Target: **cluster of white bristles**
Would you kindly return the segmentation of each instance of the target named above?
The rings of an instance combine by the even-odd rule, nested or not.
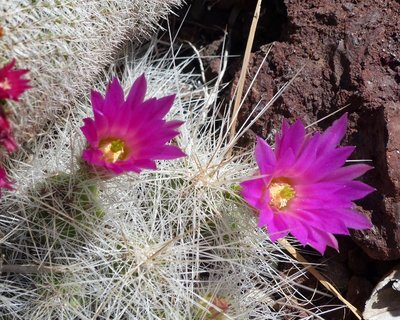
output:
[[[143,55],[128,49],[122,60],[112,62],[110,69],[101,74],[100,70],[111,58],[115,47],[133,31],[138,35],[137,20],[147,26],[159,16],[159,12],[181,1],[145,1],[146,6],[140,6],[141,1],[70,1],[8,1],[5,15],[0,10],[0,18],[16,28],[8,28],[5,44],[20,61],[19,68],[30,67],[34,88],[25,93],[25,103],[16,105],[17,135],[30,140],[6,165],[11,180],[15,181],[15,190],[3,193],[0,204],[0,318],[6,319],[278,319],[297,314],[294,302],[302,298],[293,280],[304,273],[278,245],[270,242],[266,233],[256,227],[256,219],[238,195],[238,181],[254,173],[255,167],[251,150],[233,151],[229,139],[229,112],[217,106],[218,86],[208,86],[199,75],[187,71],[195,56],[177,59],[173,48],[162,54],[154,41]],[[139,175],[125,174],[102,182],[98,187],[79,170],[79,163],[85,140],[80,130],[83,118],[92,116],[89,93],[93,80],[97,79],[97,90],[104,93],[106,85],[113,76],[118,76],[126,91],[142,72],[148,80],[148,97],[159,97],[176,93],[176,100],[168,118],[185,121],[175,142],[188,156],[178,160],[158,162],[158,171],[146,171]],[[289,277],[277,271],[279,262],[291,264],[296,271]],[[45,22],[50,32],[35,34],[36,21]],[[217,299],[229,307],[221,309]],[[43,120],[52,115],[47,127]]]
[[[32,87],[21,103],[13,103],[14,124],[17,140],[22,143],[41,133],[41,128],[61,116],[66,109],[75,107],[73,103],[76,97],[81,97],[87,93],[96,77],[100,74],[102,69],[111,62],[123,43],[129,39],[139,42],[153,33],[158,27],[157,22],[168,15],[173,7],[182,4],[182,0],[109,0],[105,1],[93,0],[1,0],[0,4],[0,25],[6,34],[0,39],[0,66],[16,57],[18,69],[29,69]]]
[[[296,293],[293,279],[304,273],[300,270],[289,278],[278,271],[278,262],[296,265],[277,245],[269,241],[266,233],[256,227],[256,219],[239,197],[236,186],[242,177],[250,175],[255,171],[251,153],[247,151],[231,153],[227,139],[228,116],[216,106],[214,88],[201,82],[199,75],[183,72],[195,57],[176,60],[170,52],[161,57],[153,55],[157,46],[154,42],[144,56],[138,57],[128,54],[124,59],[115,63],[98,84],[98,90],[104,93],[106,83],[121,69],[119,76],[126,90],[140,74],[145,73],[149,82],[148,97],[178,94],[173,108],[168,116],[185,122],[175,143],[187,153],[187,157],[177,160],[159,162],[157,171],[146,171],[139,175],[133,174],[122,175],[102,182],[98,194],[98,201],[84,202],[81,193],[92,195],[93,181],[77,176],[78,164],[85,141],[80,129],[83,117],[92,116],[88,92],[76,110],[70,112],[20,154],[20,158],[8,162],[8,170],[15,183],[16,190],[4,194],[1,200],[0,216],[2,255],[2,271],[0,293],[0,316],[12,319],[278,319],[294,310],[282,307],[291,303],[291,295]],[[222,299],[230,306],[223,311],[213,304],[215,298]],[[211,318],[210,311],[221,312],[218,318]]]

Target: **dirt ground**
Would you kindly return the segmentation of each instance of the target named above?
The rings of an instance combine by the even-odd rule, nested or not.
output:
[[[379,279],[400,260],[400,55],[400,2],[393,0],[370,0],[336,1],[312,0],[308,1],[290,0],[264,0],[253,47],[246,83],[247,87],[259,72],[241,109],[240,120],[244,121],[255,107],[265,105],[281,87],[301,70],[291,85],[256,123],[247,136],[242,139],[241,145],[252,145],[256,134],[267,138],[279,128],[284,117],[292,121],[300,117],[306,124],[310,124],[344,107],[342,112],[318,123],[313,129],[319,130],[327,127],[344,112],[348,112],[350,121],[349,129],[344,144],[358,146],[352,159],[368,159],[374,168],[361,179],[376,188],[375,192],[357,203],[360,210],[370,217],[374,225],[373,230],[353,232],[351,238],[340,238],[340,254],[329,250],[324,257],[312,256],[310,260],[327,263],[323,271],[349,301],[362,310],[366,301]],[[223,41],[231,56],[224,81],[231,82],[223,98],[231,99],[240,74],[242,59],[255,6],[256,0],[194,0],[190,8],[186,7],[175,21],[177,26],[186,18],[178,37],[180,41],[189,41],[201,50],[209,79],[214,78],[221,62],[220,57]],[[343,315],[343,310],[326,317],[332,319],[352,319],[351,314]],[[264,63],[262,62],[272,43],[271,49]],[[304,280],[311,286],[310,280]]]

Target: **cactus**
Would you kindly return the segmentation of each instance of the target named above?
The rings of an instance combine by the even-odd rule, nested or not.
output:
[[[118,52],[127,40],[142,41],[150,36],[156,29],[158,21],[166,16],[175,7],[181,4],[181,0],[115,0],[109,1],[91,0],[87,1],[71,0],[5,0],[0,3],[0,25],[3,35],[0,39],[0,66],[14,58],[17,59],[19,68],[29,69],[32,88],[29,95],[24,97],[21,103],[12,103],[13,119],[17,141],[22,143],[43,133],[42,128],[49,125],[75,107],[75,99],[86,94],[97,76],[105,66],[112,62]]]
[[[5,192],[0,203],[1,248],[3,253],[0,296],[0,316],[5,319],[167,319],[279,319],[286,311],[273,305],[276,299],[296,292],[293,286],[293,279],[280,274],[277,267],[280,260],[297,265],[278,245],[270,242],[265,232],[257,228],[253,212],[238,198],[237,183],[240,178],[251,173],[255,167],[250,151],[241,151],[226,161],[227,147],[225,136],[228,118],[212,99],[215,89],[200,82],[200,75],[184,72],[195,57],[178,62],[170,51],[160,57],[156,42],[152,42],[145,54],[127,53],[99,78],[96,89],[104,93],[104,86],[112,76],[119,75],[122,85],[127,89],[138,75],[144,72],[149,80],[149,96],[161,96],[176,93],[177,97],[168,117],[184,121],[180,135],[173,142],[185,151],[187,157],[171,161],[159,161],[157,171],[145,171],[140,174],[127,174],[104,180],[82,171],[81,153],[85,143],[80,127],[83,119],[91,114],[88,91],[81,100],[74,99],[76,107],[55,123],[48,132],[29,143],[29,153],[21,153],[6,163],[16,188],[14,192]],[[13,266],[25,266],[23,273],[13,270]]]
[[[197,57],[191,56],[178,60],[175,43],[166,49],[155,39],[145,46],[127,45],[126,40],[133,37],[137,41],[149,35],[158,19],[165,16],[172,6],[180,5],[180,0],[157,1],[115,0],[111,1],[7,0],[0,7],[0,27],[4,35],[0,40],[1,64],[15,57],[21,67],[29,69],[33,88],[16,103],[10,103],[17,140],[24,145],[14,156],[3,160],[16,190],[3,192],[0,203],[0,319],[277,319],[297,313],[281,307],[297,293],[293,280],[304,272],[278,244],[270,242],[266,233],[257,227],[254,212],[240,199],[238,183],[256,170],[251,151],[238,150],[232,157],[227,137],[229,116],[215,101],[219,88],[203,83],[201,75],[187,71]],[[80,129],[83,119],[91,115],[89,92],[92,87],[102,93],[112,77],[117,76],[126,90],[141,73],[146,73],[150,97],[176,93],[176,99],[168,118],[184,121],[180,134],[172,141],[186,153],[187,157],[171,161],[158,161],[158,170],[110,177],[98,176],[83,164],[81,156],[86,141]],[[282,275],[278,269],[279,262],[290,263],[297,272],[290,276]]]

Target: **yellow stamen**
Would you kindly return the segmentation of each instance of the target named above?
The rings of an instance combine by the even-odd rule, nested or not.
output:
[[[287,206],[289,201],[293,198],[294,198],[296,193],[292,186],[288,183],[282,182],[272,182],[269,187],[270,197],[271,198],[270,202],[271,206],[272,206],[278,209],[283,209]]]
[[[105,139],[100,142],[99,147],[103,154],[104,159],[109,162],[114,163],[118,161],[123,160],[127,157],[128,151],[123,140],[119,139]]]
[[[9,90],[11,89],[11,85],[8,79],[6,77],[3,82],[0,82],[0,88],[2,88],[4,90]]]

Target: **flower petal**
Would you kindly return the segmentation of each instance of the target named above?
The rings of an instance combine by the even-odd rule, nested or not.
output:
[[[344,115],[322,134],[316,133],[311,136],[306,136],[304,127],[300,121],[291,126],[284,120],[281,133],[277,135],[275,152],[261,138],[257,138],[255,153],[256,160],[261,174],[267,174],[269,179],[268,183],[264,183],[262,178],[248,181],[241,184],[243,188],[241,193],[243,197],[250,205],[259,210],[260,215],[259,222],[260,227],[267,226],[271,240],[275,240],[285,235],[289,232],[304,245],[309,244],[322,254],[328,245],[338,250],[338,243],[333,234],[349,234],[349,228],[366,229],[371,227],[370,220],[353,210],[354,206],[353,201],[364,197],[375,189],[362,182],[353,180],[372,168],[363,164],[344,166],[346,161],[354,150],[352,146],[341,147],[337,146],[345,134],[347,125],[347,115]],[[269,192],[269,186],[274,186],[273,190]]]
[[[175,95],[171,95],[158,99],[157,100],[154,109],[151,113],[151,116],[157,118],[163,118],[170,110],[173,104],[175,99]]]
[[[347,146],[331,150],[329,153],[327,152],[322,156],[317,156],[318,158],[306,173],[309,180],[321,180],[331,172],[343,166],[348,158],[353,152],[355,148],[352,146]]]
[[[32,87],[28,84],[30,80],[21,77],[30,71],[29,70],[23,69],[12,70],[16,63],[16,59],[14,58],[7,64],[0,68],[0,99],[10,99],[16,101],[18,101],[21,94],[28,89]]]
[[[275,241],[285,236],[289,233],[290,229],[289,228],[282,218],[280,214],[275,214],[273,218],[269,221],[267,229],[268,229],[268,233],[271,240],[271,241]]]
[[[347,113],[344,113],[339,119],[335,121],[331,127],[327,129],[321,137],[321,142],[320,147],[328,150],[337,146],[343,138],[346,132],[348,120],[347,117]]]
[[[118,79],[114,77],[109,85],[105,96],[103,109],[103,113],[107,115],[107,117],[111,117],[115,115],[119,111],[118,109],[124,102],[124,93],[121,85],[120,84]]]
[[[167,145],[165,147],[164,145],[162,152],[161,152],[157,155],[157,159],[162,160],[171,160],[176,159],[181,157],[185,157],[186,155],[181,149],[175,146]]]
[[[323,255],[325,251],[327,246],[330,246],[337,250],[338,250],[338,243],[334,236],[332,234],[324,232],[314,228],[311,229],[311,231],[308,244],[318,251]]]
[[[255,150],[255,155],[257,163],[260,169],[261,174],[266,174],[271,173],[274,169],[276,164],[276,160],[274,152],[272,150],[268,144],[261,138],[257,136],[257,142]]]
[[[336,209],[338,210],[333,211],[333,214],[343,221],[348,228],[351,228],[357,230],[369,229],[373,226],[369,219],[367,217],[356,211],[351,209],[340,209],[342,210]]]
[[[290,127],[284,119],[282,127],[282,133],[280,137],[276,141],[276,157],[279,161],[284,158],[287,150],[291,149],[293,154],[296,156],[301,149],[303,145],[305,137],[305,129],[303,125],[299,119]]]
[[[94,111],[98,111],[102,112],[103,110],[104,103],[104,99],[102,95],[98,92],[94,90],[92,90],[91,93],[91,100],[92,106]]]
[[[356,165],[351,165],[339,168],[340,169],[335,170],[323,178],[324,181],[334,180],[337,181],[347,181],[352,180],[362,175],[373,168],[373,167],[370,166],[365,164],[354,164]]]
[[[266,187],[269,183],[271,179],[261,178],[249,180],[240,183],[241,188],[242,186],[241,194],[244,199],[253,207],[261,210],[269,207],[270,198],[269,193]]]
[[[267,227],[270,222],[274,217],[274,214],[272,210],[268,207],[265,207],[261,210],[260,210],[258,222],[258,227],[262,228],[263,227]]]
[[[12,182],[8,179],[6,172],[1,166],[0,168],[0,188],[6,189],[13,190]]]
[[[93,119],[89,118],[86,118],[83,120],[85,125],[80,128],[83,133],[90,144],[94,144],[98,141],[96,127],[95,127]]]
[[[85,161],[95,166],[101,167],[115,174],[119,174],[126,171],[140,172],[144,169],[156,169],[155,160],[169,160],[185,156],[184,152],[176,146],[166,144],[179,134],[177,128],[183,124],[180,120],[167,121],[163,118],[170,109],[174,100],[174,95],[168,96],[158,99],[154,98],[144,101],[147,83],[143,74],[133,84],[126,101],[124,101],[124,92],[117,78],[113,79],[109,85],[104,100],[100,93],[92,91],[91,97],[94,116],[94,120],[89,118],[84,119],[84,124],[81,129],[87,139],[89,145],[82,155]]]
[[[367,195],[375,191],[375,189],[368,185],[362,182],[358,181],[350,181],[343,184],[343,188],[334,193],[338,195],[337,196],[350,201],[352,201],[364,198]]]
[[[126,102],[129,107],[133,110],[139,106],[144,100],[147,88],[147,82],[144,74],[142,74],[133,84],[128,95]]]

